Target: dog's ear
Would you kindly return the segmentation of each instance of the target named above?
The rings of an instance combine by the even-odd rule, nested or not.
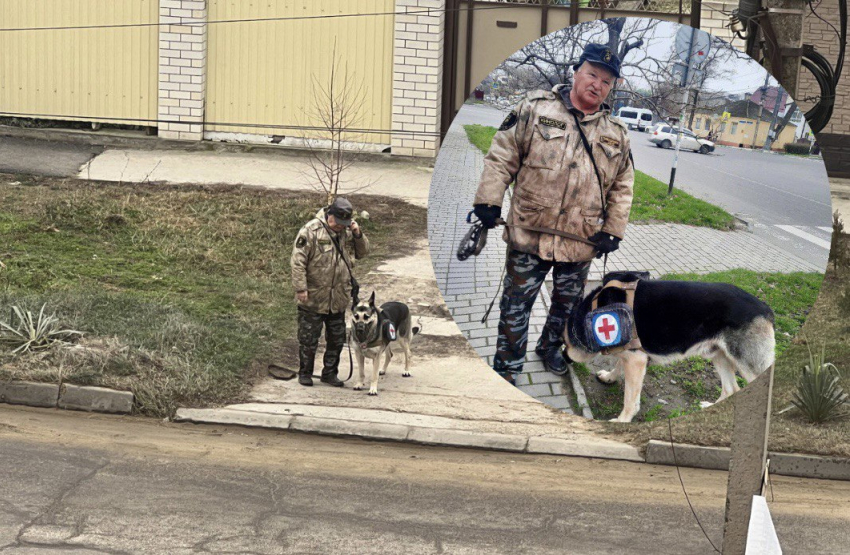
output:
[[[370,306],[374,308],[375,304],[375,291],[373,291],[370,297],[370,298],[369,302]]]

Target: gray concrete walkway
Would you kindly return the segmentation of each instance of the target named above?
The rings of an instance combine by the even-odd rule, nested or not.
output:
[[[459,327],[479,355],[491,364],[494,353],[499,316],[498,299],[485,323],[481,322],[487,306],[498,290],[505,256],[505,245],[498,230],[490,234],[487,246],[480,256],[461,262],[455,256],[457,245],[468,229],[465,219],[469,211],[483,166],[484,155],[468,141],[462,125],[472,123],[497,126],[497,111],[472,106],[463,108],[446,136],[436,164],[429,199],[429,234],[431,254],[439,287]],[[653,224],[649,225],[630,225],[620,250],[608,257],[608,270],[648,270],[655,278],[669,273],[686,272],[707,273],[738,268],[767,272],[822,271],[823,269],[777,249],[763,240],[748,232],[727,232],[685,225]],[[547,373],[533,351],[528,356],[524,371],[518,382],[519,389],[557,409],[570,411],[573,403],[569,380]],[[530,321],[529,346],[533,349],[545,322],[549,298],[545,287],[534,307]],[[595,261],[591,268],[590,281],[600,281],[602,274],[602,261]],[[506,197],[504,214],[510,202]]]

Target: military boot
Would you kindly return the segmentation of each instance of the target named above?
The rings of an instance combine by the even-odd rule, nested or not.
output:
[[[561,347],[556,347],[545,350],[538,349],[535,351],[542,360],[547,370],[556,375],[561,376],[567,374],[569,367],[568,365],[570,361],[564,355]]]

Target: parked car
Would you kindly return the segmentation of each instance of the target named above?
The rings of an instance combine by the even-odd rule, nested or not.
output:
[[[653,143],[660,148],[671,148],[675,146],[678,129],[663,123],[659,123],[650,132],[649,141]],[[692,150],[703,154],[707,154],[715,150],[715,143],[698,137],[690,130],[684,129],[682,135],[681,148]]]
[[[653,115],[650,110],[625,106],[619,109],[615,115],[619,119],[631,129],[638,129],[639,131],[643,131],[652,125]]]

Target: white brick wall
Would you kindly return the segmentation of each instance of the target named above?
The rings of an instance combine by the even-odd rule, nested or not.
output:
[[[429,13],[414,13],[406,15],[397,15],[395,19],[393,85],[392,154],[427,157],[435,157],[440,145],[439,138],[441,111],[442,68],[439,63],[443,55],[445,22],[445,0],[395,0],[395,12],[424,12],[429,9],[435,10]]]
[[[203,130],[206,84],[207,30],[206,22],[208,15],[207,0],[160,0],[159,57],[159,133],[160,138],[187,140],[203,140]]]
[[[700,29],[709,33],[730,43],[739,50],[744,51],[745,47],[744,41],[736,37],[729,27],[729,17],[722,12],[729,13],[738,8],[738,0],[704,0],[701,5],[701,16]]]

